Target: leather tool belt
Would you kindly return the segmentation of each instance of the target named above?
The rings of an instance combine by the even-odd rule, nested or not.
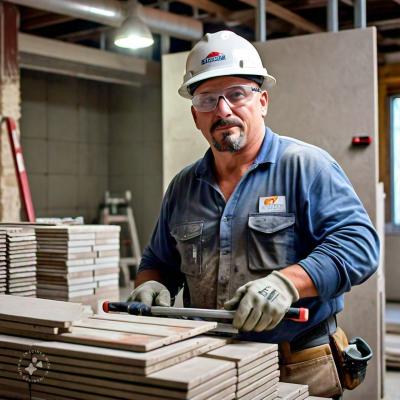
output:
[[[323,321],[309,330],[296,337],[291,343],[281,343],[280,348],[281,364],[287,363],[291,360],[308,358],[306,354],[310,354],[310,358],[321,355],[317,352],[313,352],[313,349],[317,350],[325,345],[329,345],[330,351],[333,357],[342,388],[351,390],[361,384],[365,378],[368,361],[372,358],[373,353],[370,347],[366,341],[360,337],[356,337],[350,340],[348,340],[343,330],[337,325],[335,316],[331,316],[327,320]]]

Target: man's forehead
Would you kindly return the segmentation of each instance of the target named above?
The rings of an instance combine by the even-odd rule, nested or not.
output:
[[[197,87],[194,93],[195,94],[201,93],[205,91],[216,90],[223,89],[229,86],[236,85],[245,85],[258,86],[255,82],[249,79],[237,77],[238,76],[223,76],[221,77],[217,77],[209,79],[205,81]]]

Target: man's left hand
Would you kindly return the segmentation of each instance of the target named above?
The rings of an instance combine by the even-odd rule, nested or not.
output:
[[[229,310],[233,310],[237,308],[233,322],[233,326],[237,329],[244,331],[253,331],[260,332],[266,330],[270,330],[277,326],[293,303],[299,299],[299,294],[292,282],[281,273],[277,271],[274,271],[266,277],[252,281],[240,287],[232,298],[224,304],[225,309]]]

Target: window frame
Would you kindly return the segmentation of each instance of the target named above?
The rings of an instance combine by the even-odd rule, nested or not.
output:
[[[400,93],[390,95],[389,119],[390,139],[389,141],[390,145],[390,183],[391,189],[390,191],[391,221],[392,227],[396,230],[400,230],[400,171],[397,172],[398,188],[395,185],[395,158],[396,160],[395,151],[395,136],[394,109],[395,101],[399,102],[398,133],[396,134],[400,136]],[[397,153],[397,157],[400,157],[400,145]],[[395,205],[396,201],[397,199],[398,206],[396,209]],[[400,144],[400,137],[398,141]],[[397,189],[397,196],[395,193]]]

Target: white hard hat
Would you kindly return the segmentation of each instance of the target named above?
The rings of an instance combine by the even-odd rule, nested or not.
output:
[[[232,75],[247,75],[264,77],[263,83],[261,87],[263,89],[269,88],[276,83],[276,79],[272,76],[268,74],[267,70],[262,64],[261,58],[253,45],[245,39],[231,31],[220,31],[212,34],[208,33],[193,47],[188,56],[186,64],[186,72],[183,79],[183,83],[178,91],[181,96],[190,99],[193,97],[189,89],[190,85],[208,79],[221,76]]]

